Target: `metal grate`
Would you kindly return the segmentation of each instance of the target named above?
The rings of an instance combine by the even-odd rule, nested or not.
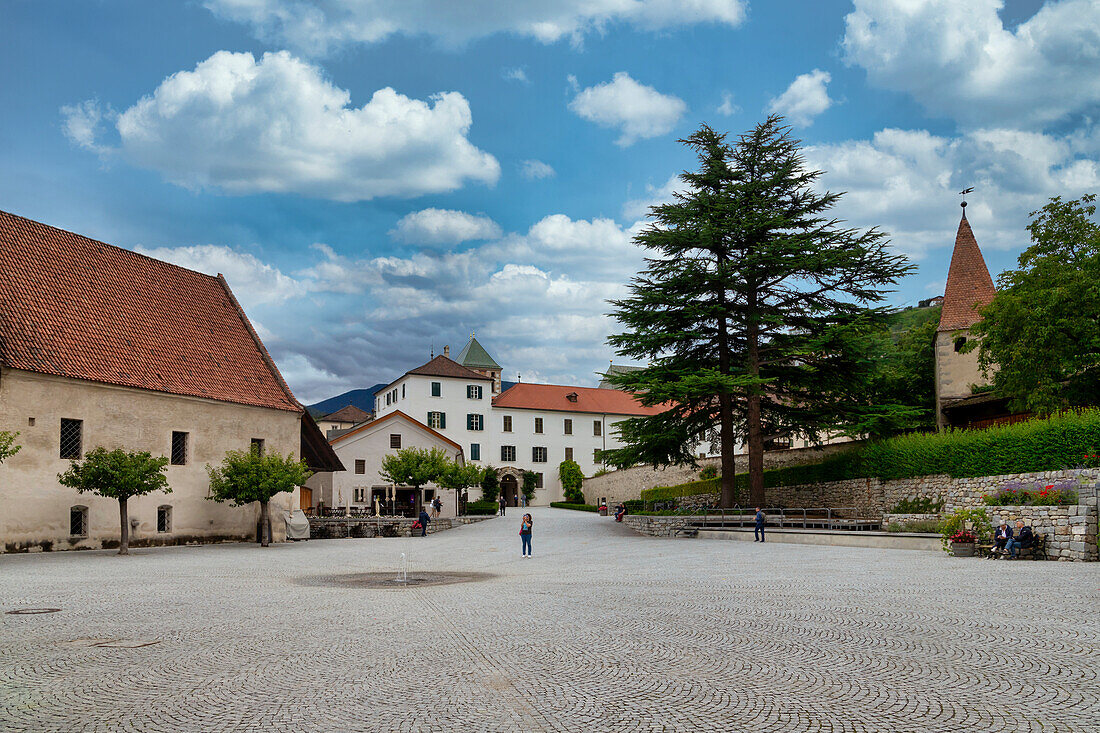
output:
[[[390,434],[390,449],[400,449],[402,445],[402,438],[401,434]]]
[[[86,537],[88,528],[88,516],[86,507],[72,507],[70,510],[70,535],[78,537]]]
[[[60,447],[59,456],[63,459],[80,459],[82,456],[82,420],[66,419],[62,418],[60,422]]]
[[[355,459],[354,470],[355,474],[360,475],[365,474],[365,459]]]
[[[157,515],[157,531],[161,533],[166,533],[171,532],[171,506],[162,506],[158,508]]]
[[[187,461],[187,453],[188,433],[184,432],[172,431],[171,459],[171,464],[176,465],[185,465]]]

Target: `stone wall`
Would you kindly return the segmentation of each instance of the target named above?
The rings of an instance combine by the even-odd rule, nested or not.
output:
[[[931,522],[940,520],[941,516],[938,514],[895,514],[887,513],[883,515],[881,527],[884,531],[888,531],[890,524],[896,523],[902,525],[913,522]]]
[[[1097,539],[1097,507],[1093,505],[1078,505],[1074,506],[991,506],[986,508],[996,526],[1003,517],[1015,529],[1015,520],[1023,520],[1025,524],[1031,526],[1036,534],[1046,536],[1045,551],[1046,559],[1066,561],[1094,561],[1098,560]]]
[[[309,517],[311,539],[385,537],[413,537],[412,525],[417,519],[400,517],[377,519],[370,518],[324,517]],[[454,518],[440,518],[430,521],[428,527],[428,534],[444,531],[460,526],[494,518],[493,516],[466,516]]]

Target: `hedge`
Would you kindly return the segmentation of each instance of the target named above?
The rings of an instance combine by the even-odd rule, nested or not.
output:
[[[1054,471],[1086,466],[1100,466],[1100,410],[1092,409],[981,430],[955,430],[938,433],[912,434],[860,445],[815,464],[799,465],[764,471],[765,489],[861,478],[899,479],[935,474],[946,474],[956,478]],[[720,492],[720,479],[707,479],[641,491],[641,499],[648,502],[674,499],[686,496]],[[748,490],[748,473],[738,473],[735,480],[738,492],[743,496]]]
[[[475,501],[473,502],[467,502],[465,509],[465,515],[491,515],[496,514],[499,510],[499,504],[494,501]]]
[[[586,504],[581,504],[565,502],[551,502],[550,506],[554,508],[591,512],[595,512],[599,509],[597,506]]]

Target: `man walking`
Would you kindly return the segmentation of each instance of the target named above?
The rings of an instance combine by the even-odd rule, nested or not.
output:
[[[499,497],[499,516],[506,516],[506,511],[507,501],[505,496],[502,491]]]
[[[764,532],[766,516],[760,507],[756,507],[754,537],[754,541],[764,542]]]

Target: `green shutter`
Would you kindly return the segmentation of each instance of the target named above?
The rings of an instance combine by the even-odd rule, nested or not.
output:
[[[440,412],[440,429],[445,429],[446,427],[446,417],[445,413]]]

